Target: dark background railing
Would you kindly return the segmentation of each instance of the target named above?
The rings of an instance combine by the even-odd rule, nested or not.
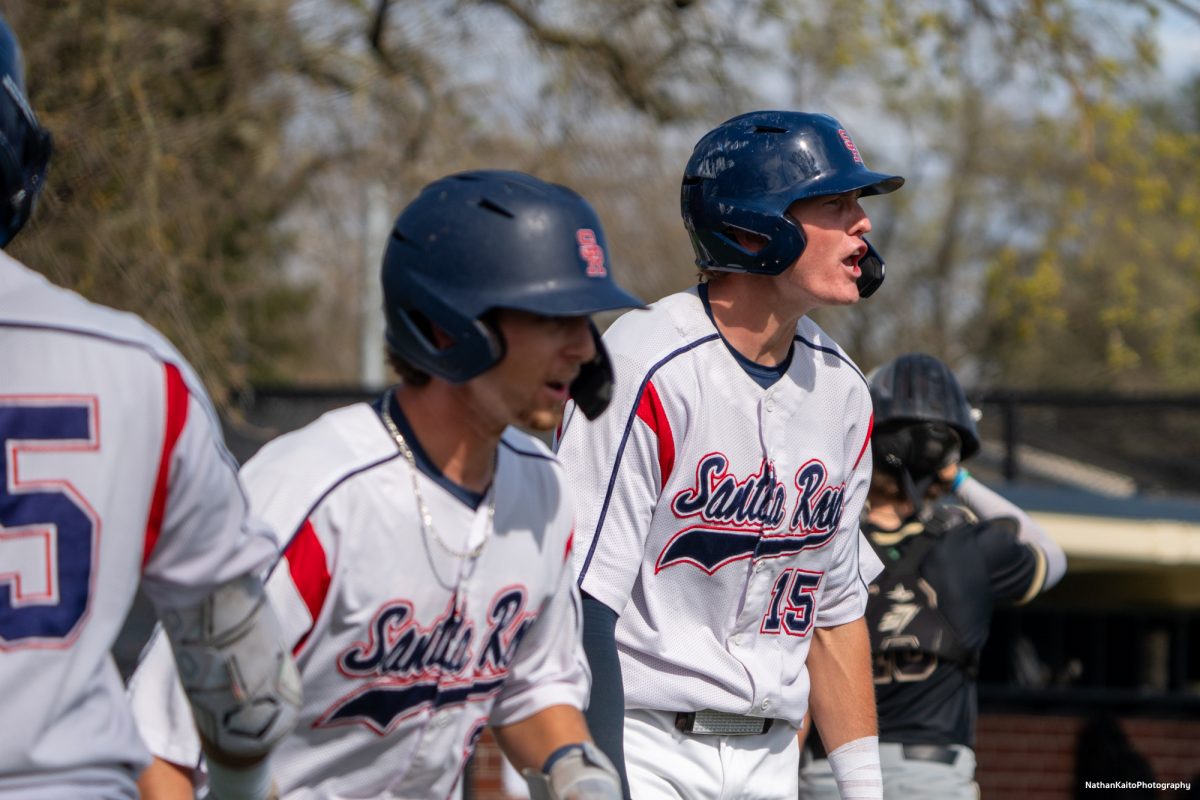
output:
[[[979,423],[982,436],[1002,448],[998,467],[1001,478],[1011,482],[1030,478],[1019,457],[1020,446],[1030,446],[1083,463],[1129,476],[1136,483],[1139,493],[1200,495],[1200,394],[1119,394],[1115,393],[985,390],[968,393],[972,403],[984,413]]]

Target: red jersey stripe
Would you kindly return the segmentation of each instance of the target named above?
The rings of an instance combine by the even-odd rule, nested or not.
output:
[[[311,522],[306,520],[288,547],[284,555],[287,561],[292,581],[306,606],[314,625],[320,612],[328,592],[331,580],[326,554]],[[297,655],[303,647],[312,629],[312,624],[293,648],[293,655]]]
[[[151,502],[147,523],[142,564],[144,568],[157,544],[166,510],[170,469],[173,452],[187,420],[189,401],[189,394],[179,368],[167,362],[164,366],[165,376],[165,427],[163,444],[155,487]]]
[[[874,418],[872,413],[869,420],[867,435],[854,464],[854,469],[856,469],[870,444],[873,431]]]
[[[673,469],[675,457],[675,448],[673,436],[665,410],[652,381],[647,386],[640,399],[636,415],[656,434],[658,441],[658,457],[661,480],[660,488],[666,484]]]

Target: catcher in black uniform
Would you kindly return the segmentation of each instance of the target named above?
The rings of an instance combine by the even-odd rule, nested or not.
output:
[[[986,641],[995,603],[1024,603],[1055,584],[1067,569],[1064,551],[1026,513],[970,476],[959,464],[979,451],[979,439],[965,394],[949,367],[930,355],[907,354],[883,366],[870,375],[875,418],[873,479],[861,526],[886,568],[871,586],[867,617],[872,645],[885,799],[975,800],[978,796],[973,748],[977,713],[976,680],[979,655]],[[810,800],[839,797],[821,754],[819,736],[811,736],[801,771],[801,797]]]

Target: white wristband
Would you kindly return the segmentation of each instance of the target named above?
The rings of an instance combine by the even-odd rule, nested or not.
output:
[[[220,765],[210,759],[206,761],[209,795],[214,800],[268,800],[276,796],[269,767],[269,760],[265,758],[253,766],[245,769],[234,769]]]
[[[883,800],[883,786],[877,735],[860,738],[844,744],[828,754],[828,761],[835,778],[842,800]]]

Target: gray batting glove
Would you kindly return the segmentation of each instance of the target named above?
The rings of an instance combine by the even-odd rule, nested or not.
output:
[[[620,777],[610,760],[589,741],[574,746],[564,754],[553,761],[548,774],[537,770],[527,769],[521,772],[529,787],[531,800],[622,800]]]

